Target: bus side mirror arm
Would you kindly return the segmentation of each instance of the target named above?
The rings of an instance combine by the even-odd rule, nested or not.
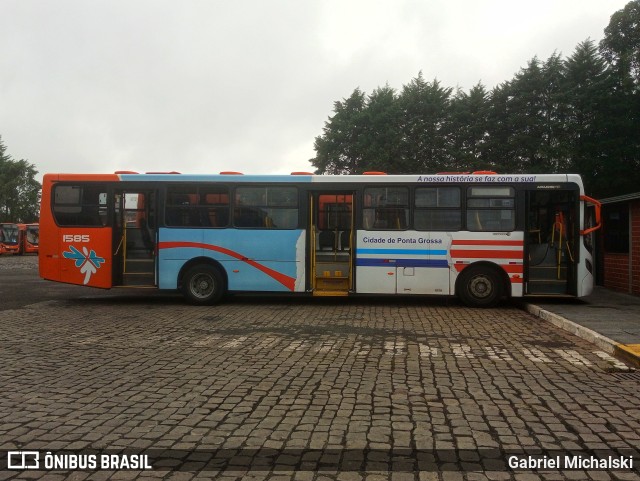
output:
[[[594,226],[580,231],[581,236],[587,235],[601,228],[601,203],[595,199],[585,195],[581,195],[580,200],[594,205],[595,209],[595,219],[596,225]]]

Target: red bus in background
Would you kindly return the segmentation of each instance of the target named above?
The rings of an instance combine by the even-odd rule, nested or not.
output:
[[[22,255],[26,253],[38,253],[39,245],[39,224],[27,224],[5,223],[0,223],[0,254],[8,253]]]
[[[20,254],[26,254],[33,253],[37,254],[39,250],[39,223],[33,223],[31,224],[20,224],[18,225],[22,235],[21,234],[22,248]]]
[[[18,224],[12,223],[0,223],[0,253],[11,253],[15,254],[20,252],[20,242],[21,236]]]

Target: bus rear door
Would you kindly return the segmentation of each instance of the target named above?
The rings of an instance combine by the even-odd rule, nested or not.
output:
[[[148,190],[130,190],[115,190],[115,213],[113,235],[113,286],[125,286],[152,287],[157,286],[156,251],[157,239],[156,192]]]

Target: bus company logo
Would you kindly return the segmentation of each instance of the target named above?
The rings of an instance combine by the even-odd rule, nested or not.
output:
[[[7,469],[12,470],[39,469],[40,464],[39,459],[39,451],[8,451],[7,456]]]
[[[80,273],[85,275],[83,284],[87,285],[92,275],[96,273],[103,263],[105,263],[105,259],[98,256],[94,250],[88,250],[87,247],[82,246],[82,252],[73,246],[69,246],[69,251],[63,252],[63,257],[67,259],[75,260],[75,266],[80,269]]]

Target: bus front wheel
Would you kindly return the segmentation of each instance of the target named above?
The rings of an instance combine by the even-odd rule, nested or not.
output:
[[[184,296],[190,303],[200,305],[213,304],[219,301],[222,297],[224,293],[224,282],[222,277],[218,270],[211,266],[205,265],[198,265],[189,269],[185,274],[182,281],[182,291]]]
[[[502,280],[496,270],[485,266],[479,266],[477,267],[469,267],[462,272],[459,280],[458,295],[464,304],[471,307],[491,307],[496,305],[502,296],[503,290]]]

